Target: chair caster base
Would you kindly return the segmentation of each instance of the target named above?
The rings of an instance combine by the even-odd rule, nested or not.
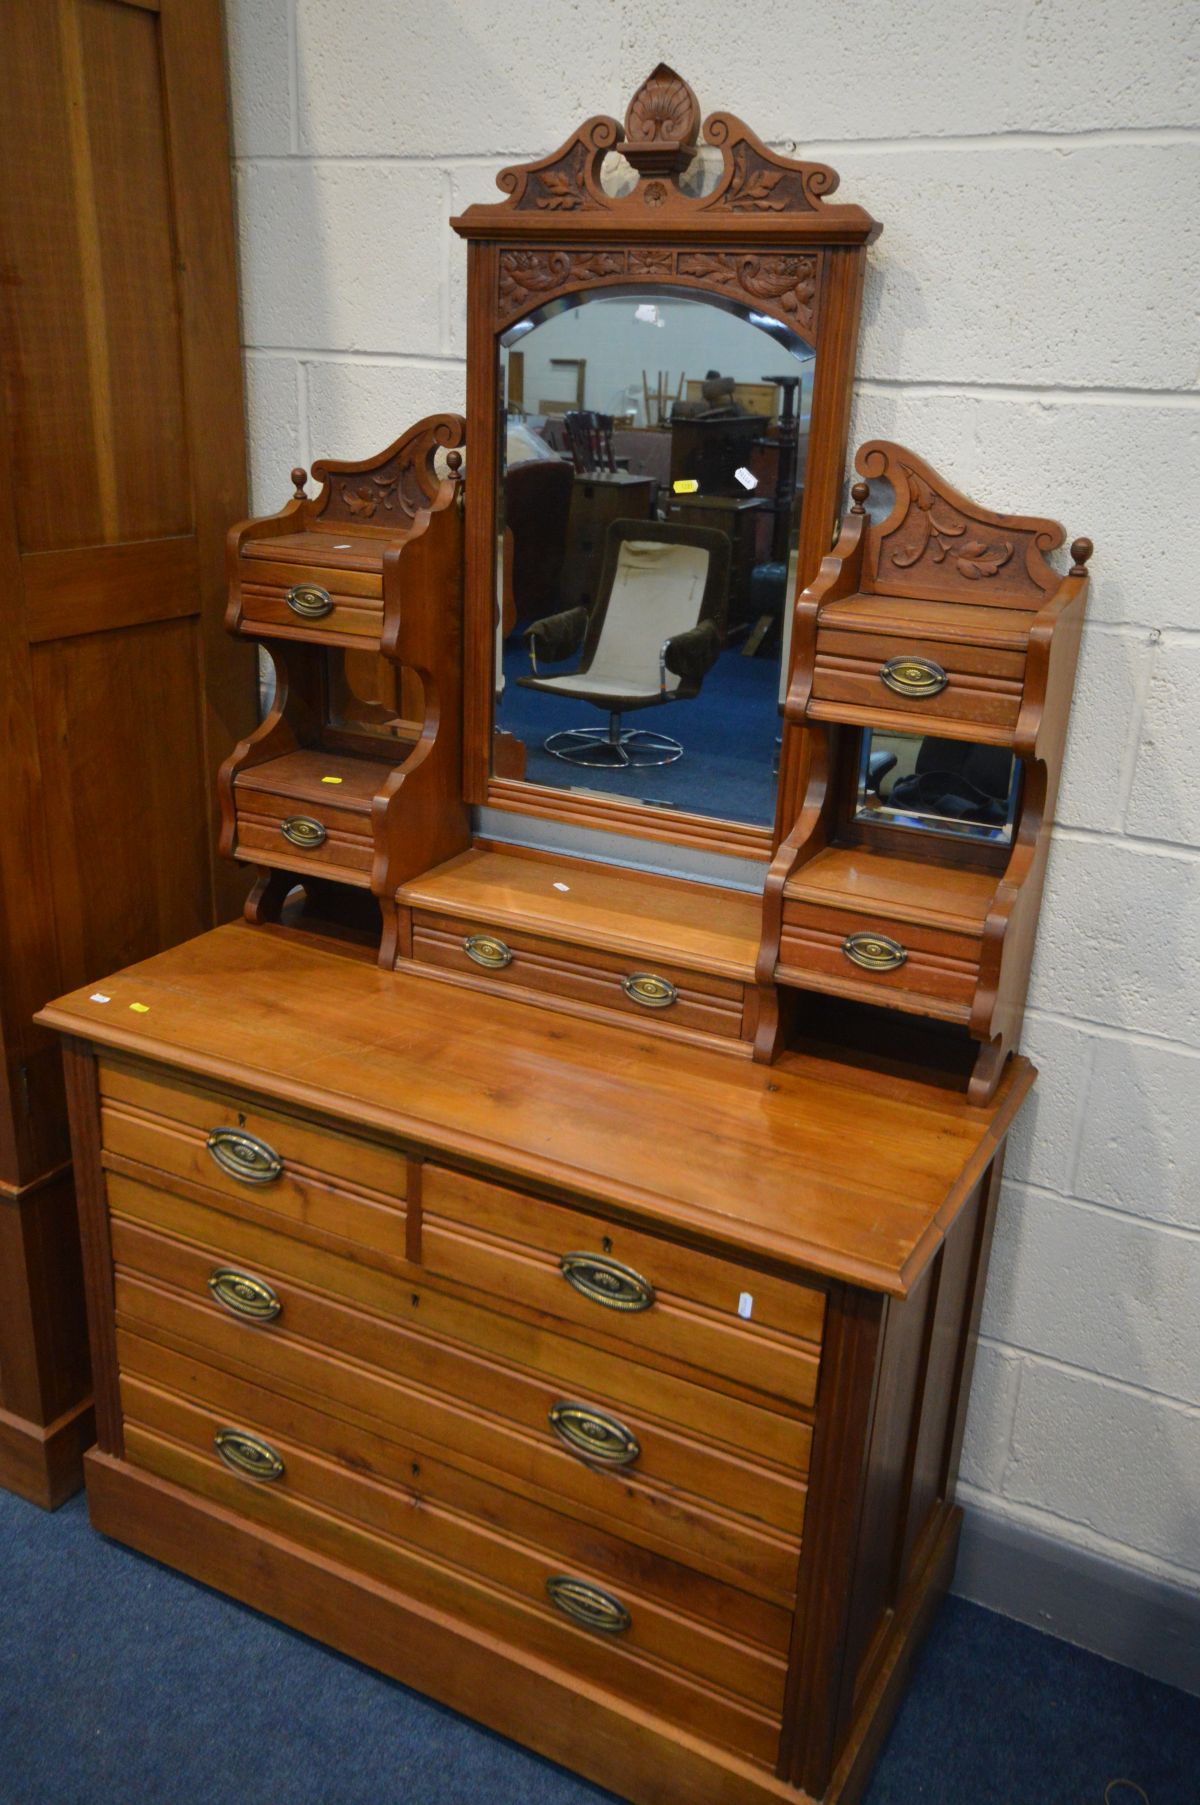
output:
[[[684,749],[680,742],[667,735],[646,730],[627,729],[614,736],[605,728],[563,729],[544,740],[544,749],[553,756],[565,762],[586,768],[614,770],[650,768],[670,764],[682,757]]]

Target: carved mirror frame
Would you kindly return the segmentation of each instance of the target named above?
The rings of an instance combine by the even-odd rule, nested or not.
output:
[[[688,290],[772,316],[807,340],[816,354],[799,548],[797,593],[812,579],[832,543],[841,499],[866,250],[881,228],[861,207],[827,202],[840,180],[829,166],[778,156],[734,115],[716,111],[704,121],[702,142],[719,150],[723,166],[711,192],[689,192],[688,172],[700,148],[698,103],[687,83],[661,63],[635,93],[622,124],[610,116],[592,116],[550,157],[500,171],[503,202],[474,205],[450,224],[468,243],[466,578],[464,666],[464,796],[471,803],[584,827],[660,840],[765,863],[794,819],[801,785],[801,730],[784,722],[774,829],[627,803],[618,798],[553,789],[492,774],[499,427],[498,342],[515,324],[559,296],[611,287]],[[624,193],[609,193],[601,183],[601,165],[614,150],[624,157],[635,177]]]

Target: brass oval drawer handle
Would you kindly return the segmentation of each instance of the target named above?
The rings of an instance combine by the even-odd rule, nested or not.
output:
[[[487,935],[469,935],[463,941],[464,951],[473,962],[486,969],[503,969],[513,962],[514,955],[511,949],[498,937]]]
[[[945,670],[933,660],[911,655],[897,657],[887,661],[880,669],[879,676],[884,685],[899,695],[911,699],[924,699],[937,695],[948,686],[949,678]]]
[[[270,1285],[248,1274],[233,1268],[220,1267],[213,1270],[208,1279],[207,1286],[214,1299],[232,1314],[251,1321],[260,1322],[272,1321],[280,1315],[282,1308],[279,1298]]]
[[[842,951],[851,962],[865,970],[882,972],[896,969],[906,962],[908,955],[907,949],[898,942],[884,935],[867,932],[857,932],[843,940]]]
[[[285,1465],[279,1454],[264,1441],[246,1432],[230,1428],[223,1428],[214,1435],[214,1447],[218,1456],[229,1469],[239,1476],[262,1482],[274,1482],[284,1477]]]
[[[211,1130],[206,1141],[207,1150],[215,1162],[227,1175],[247,1184],[267,1184],[279,1179],[283,1170],[283,1162],[279,1155],[264,1141],[239,1129],[222,1127]]]
[[[335,604],[326,589],[314,584],[299,584],[286,591],[285,601],[288,608],[299,617],[306,620],[320,619],[332,612]]]
[[[563,1575],[553,1575],[546,1580],[546,1591],[551,1603],[573,1622],[585,1628],[607,1634],[622,1634],[630,1628],[632,1619],[628,1609],[615,1597],[593,1584]]]
[[[670,1007],[678,1000],[677,987],[669,981],[655,974],[639,972],[621,978],[621,986],[626,998],[646,1008],[659,1009]]]
[[[639,1458],[641,1450],[636,1436],[617,1419],[605,1412],[581,1404],[559,1401],[550,1408],[548,1419],[552,1430],[571,1451],[589,1460],[616,1467],[629,1467]]]
[[[609,1309],[632,1313],[644,1311],[655,1303],[654,1287],[637,1272],[607,1257],[581,1252],[573,1252],[560,1256],[560,1271],[568,1283],[583,1296]]]
[[[314,849],[323,844],[327,836],[327,830],[321,823],[310,817],[302,816],[295,816],[284,819],[280,825],[280,831],[291,844],[302,849]]]

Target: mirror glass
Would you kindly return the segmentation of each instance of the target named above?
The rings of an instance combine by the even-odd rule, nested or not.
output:
[[[770,317],[682,290],[636,288],[564,297],[517,324],[500,341],[499,625],[496,654],[494,770],[536,784],[765,827],[773,821],[790,619],[815,359],[806,342]]]
[[[1018,803],[1019,765],[1008,749],[934,737],[864,730],[855,799],[855,819],[998,844],[1011,844]]]

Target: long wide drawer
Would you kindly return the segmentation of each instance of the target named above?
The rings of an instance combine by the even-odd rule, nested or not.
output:
[[[261,1105],[232,1089],[209,1089],[106,1059],[100,1062],[104,1162],[131,1161],[221,1195],[259,1217],[331,1245],[359,1246],[391,1262],[405,1259],[408,1159],[394,1148],[339,1132]]]
[[[254,1301],[267,1274],[274,1297],[267,1320],[290,1328],[294,1314],[283,1307],[288,1286],[292,1282],[427,1335],[459,1344],[500,1362],[542,1376],[566,1398],[602,1399],[607,1407],[645,1412],[688,1436],[736,1450],[800,1476],[807,1474],[812,1430],[804,1418],[773,1411],[548,1330],[543,1322],[512,1317],[428,1283],[418,1268],[409,1266],[397,1275],[330,1252],[122,1174],[109,1179],[110,1206],[118,1219],[196,1245],[218,1270],[231,1269],[248,1279],[246,1321],[264,1321]],[[238,1298],[235,1279],[217,1299],[236,1314]],[[617,1447],[600,1451],[619,1456]]]
[[[629,1603],[636,1599],[624,1644],[774,1712],[782,1709],[790,1614],[660,1557],[653,1557],[543,1506],[457,1472],[451,1467],[196,1362],[144,1342],[131,1351],[135,1369],[122,1373],[121,1394],[126,1419],[217,1458],[216,1437],[234,1424],[281,1459],[284,1473],[259,1454],[265,1482],[394,1538],[416,1552],[487,1580],[510,1594],[542,1602],[551,1577],[567,1571]]]
[[[413,918],[412,956],[418,962],[506,988],[522,988],[544,995],[591,1005],[654,1024],[691,1029],[723,1038],[737,1038],[741,1035],[745,990],[738,981],[669,965],[643,966],[614,954],[507,928],[500,932],[486,923],[416,911]]]
[[[387,1432],[418,1436],[453,1460],[465,1458],[484,1471],[512,1477],[560,1500],[565,1510],[580,1505],[614,1530],[770,1596],[785,1597],[793,1590],[805,1489],[798,1478],[679,1433],[638,1411],[608,1411],[602,1399],[572,1399],[541,1377],[483,1359],[469,1351],[267,1278],[282,1305],[278,1320],[261,1326],[234,1319],[208,1292],[215,1268],[212,1254],[114,1221],[118,1325],[145,1336],[207,1352],[205,1357],[294,1397]],[[637,1460],[625,1467],[568,1448],[551,1419],[558,1406],[578,1404],[618,1425],[613,1437],[633,1436]]]
[[[604,1333],[640,1360],[670,1357],[799,1406],[813,1405],[825,1306],[822,1291],[595,1217],[430,1164],[423,1171],[422,1260],[428,1268],[503,1299],[509,1298],[583,1329]]]

